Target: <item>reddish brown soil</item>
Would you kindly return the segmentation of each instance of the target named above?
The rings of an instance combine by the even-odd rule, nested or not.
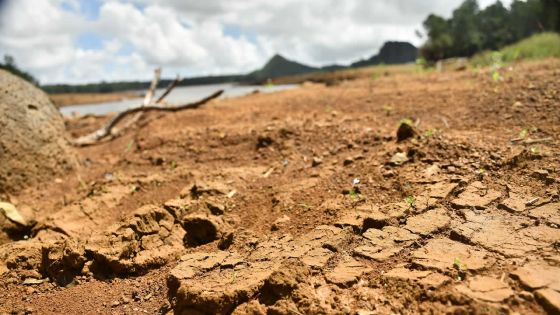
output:
[[[538,314],[560,312],[560,203],[559,199],[560,59],[513,65],[502,73],[504,81],[493,83],[490,71],[405,74],[340,82],[331,86],[308,84],[293,90],[214,101],[200,109],[167,114],[149,114],[138,128],[111,142],[79,149],[83,166],[79,173],[32,187],[9,199],[20,208],[29,208],[38,224],[29,231],[0,233],[0,313],[83,314],[175,313],[179,314],[222,313],[251,314],[344,313],[350,314],[425,313],[497,313]],[[98,126],[105,118],[88,117],[66,123],[73,136],[82,135]],[[415,136],[397,143],[395,134],[400,120],[409,117],[415,122]],[[400,151],[409,159],[399,166],[389,162]],[[41,284],[24,285],[24,280],[45,279]]]

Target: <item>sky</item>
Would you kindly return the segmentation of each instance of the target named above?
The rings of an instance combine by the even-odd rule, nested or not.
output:
[[[13,56],[18,66],[36,77],[42,84],[69,83],[73,84],[106,81],[129,80],[150,80],[155,67],[162,66],[163,77],[174,77],[176,73],[186,77],[223,74],[246,73],[259,68],[276,53],[293,60],[314,66],[333,64],[346,64],[376,54],[384,42],[390,40],[407,41],[420,46],[424,40],[415,34],[415,30],[423,31],[422,22],[430,12],[447,17],[463,0],[178,0],[0,0],[0,57],[7,54]],[[496,0],[478,0],[482,9]],[[507,6],[512,0],[501,0]]]

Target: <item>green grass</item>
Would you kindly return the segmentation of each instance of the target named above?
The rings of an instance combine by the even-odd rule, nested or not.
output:
[[[560,57],[560,34],[556,33],[539,33],[511,45],[507,46],[496,52],[489,51],[478,54],[471,58],[471,64],[474,66],[496,66],[497,63],[510,63],[518,60],[527,59],[537,59],[551,57]]]

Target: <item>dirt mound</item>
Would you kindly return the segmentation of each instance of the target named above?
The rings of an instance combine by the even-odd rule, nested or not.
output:
[[[0,70],[0,193],[7,192],[14,192],[29,184],[44,180],[54,175],[63,173],[74,166],[74,154],[65,136],[65,129],[62,117],[45,93],[27,82],[3,70]]]

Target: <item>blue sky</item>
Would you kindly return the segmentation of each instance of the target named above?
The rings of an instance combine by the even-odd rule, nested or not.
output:
[[[249,72],[260,67],[277,52],[288,58],[316,66],[336,63],[343,64],[375,54],[386,40],[409,41],[418,46],[423,41],[415,35],[415,30],[422,29],[421,23],[430,12],[448,17],[463,0],[391,0],[381,1],[359,0],[259,0],[243,1],[215,0],[195,1],[171,0],[5,0],[0,8],[0,53],[14,56],[17,64],[37,77],[41,83],[80,83],[119,80],[149,80],[153,67],[162,66],[164,75],[170,77],[178,73],[187,77],[191,76]],[[478,0],[483,8],[494,0]]]

